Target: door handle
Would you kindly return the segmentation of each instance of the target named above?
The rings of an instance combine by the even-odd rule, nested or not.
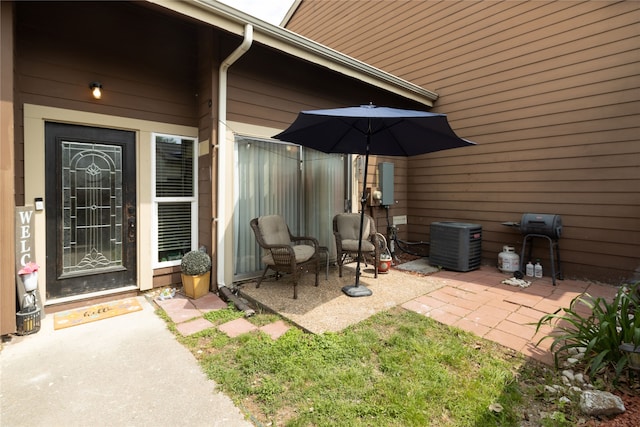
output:
[[[128,237],[131,242],[135,241],[136,231],[135,229],[136,225],[135,226],[136,218],[134,217],[129,217],[128,220]]]

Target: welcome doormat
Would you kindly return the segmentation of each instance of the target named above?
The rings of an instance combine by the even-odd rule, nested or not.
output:
[[[92,322],[125,314],[141,310],[143,310],[136,298],[128,298],[126,299],[98,304],[86,307],[55,313],[54,318],[54,329],[57,330]]]

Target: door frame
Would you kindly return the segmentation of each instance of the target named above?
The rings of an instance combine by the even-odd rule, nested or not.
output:
[[[24,104],[24,190],[25,206],[33,205],[35,198],[45,198],[45,122],[49,121],[132,131],[136,133],[135,155],[136,159],[136,211],[139,218],[153,218],[151,198],[151,182],[152,172],[150,162],[141,162],[140,159],[151,159],[151,136],[152,132],[183,135],[198,138],[198,128],[109,115],[30,104]],[[96,297],[124,291],[128,288],[107,291],[49,300],[46,299],[46,284],[43,278],[46,277],[46,227],[44,211],[34,211],[35,262],[39,264],[41,270],[39,288],[41,298],[45,306]],[[152,245],[152,227],[137,227],[137,286],[130,286],[131,290],[150,290],[153,286],[153,270],[150,252]],[[201,151],[206,147],[200,144],[200,155],[206,154]]]
[[[51,298],[63,298],[108,290],[119,291],[137,284],[136,237],[136,180],[128,177],[135,177],[136,160],[135,155],[136,133],[113,128],[92,127],[47,121],[45,125],[45,173],[48,177],[45,186],[45,214],[47,225],[47,270],[50,274],[46,277],[47,293]],[[68,224],[72,246],[69,253],[83,256],[83,260],[87,259],[89,253],[82,251],[88,235],[103,234],[91,225],[95,219],[101,227],[105,225],[103,214],[93,215],[82,214],[88,207],[82,200],[91,200],[100,206],[99,212],[108,207],[110,228],[109,249],[97,242],[106,240],[103,235],[91,242],[97,245],[90,248],[106,252],[102,259],[109,264],[109,268],[82,268],[65,274],[62,270],[64,264],[63,224],[72,221]],[[71,204],[71,193],[66,204],[61,194],[65,174],[63,168],[68,167],[75,173],[80,184],[88,174],[72,168],[73,155],[68,164],[62,164],[67,150],[76,154],[94,152],[97,156],[91,156],[93,165],[100,168],[100,176],[107,176],[99,181],[100,190],[78,190],[76,202]],[[108,203],[101,190],[106,182],[110,189]],[[118,186],[119,179],[111,176],[119,167],[123,184]],[[122,198],[120,207],[112,204],[119,190]],[[73,178],[69,173],[67,185],[73,195]],[[78,254],[73,248],[72,242],[77,232]],[[74,144],[74,148],[62,149],[62,143]],[[63,203],[70,209],[69,218],[64,214]],[[120,220],[119,226],[111,223],[111,216]],[[82,232],[82,225],[89,225],[89,231]],[[113,238],[120,250],[112,247]],[[80,208],[80,211],[72,212],[73,208]],[[70,220],[77,213],[76,221]],[[77,156],[76,160],[85,156]],[[110,154],[104,153],[105,148]],[[87,196],[88,191],[93,197]],[[50,296],[54,291],[56,296]]]

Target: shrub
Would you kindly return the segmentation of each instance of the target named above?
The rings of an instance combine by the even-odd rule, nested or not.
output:
[[[205,273],[210,270],[212,265],[210,256],[205,252],[201,250],[195,250],[187,253],[183,256],[181,263],[181,267],[183,274],[188,275],[201,275]]]
[[[556,367],[560,356],[567,355],[570,349],[585,349],[583,360],[586,365],[586,372],[595,375],[609,367],[614,369],[616,380],[628,364],[627,355],[618,348],[622,343],[632,343],[636,346],[640,346],[640,283],[635,283],[630,285],[621,287],[612,302],[607,302],[603,297],[594,298],[587,294],[580,295],[572,300],[569,308],[565,308],[544,316],[537,324],[537,331],[544,324],[552,325],[556,329],[551,334],[542,338],[538,343],[546,339],[553,339],[551,350],[554,354]]]

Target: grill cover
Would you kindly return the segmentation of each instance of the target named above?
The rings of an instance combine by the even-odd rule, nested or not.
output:
[[[547,236],[553,239],[557,239],[560,237],[562,230],[562,221],[560,215],[550,214],[544,214],[524,213],[520,223],[520,231],[524,234],[539,234]]]
[[[562,219],[560,215],[546,214],[537,214],[527,213],[522,215],[522,219],[520,222],[520,232],[523,234],[541,234],[552,238],[553,239],[558,239],[562,233]]]

